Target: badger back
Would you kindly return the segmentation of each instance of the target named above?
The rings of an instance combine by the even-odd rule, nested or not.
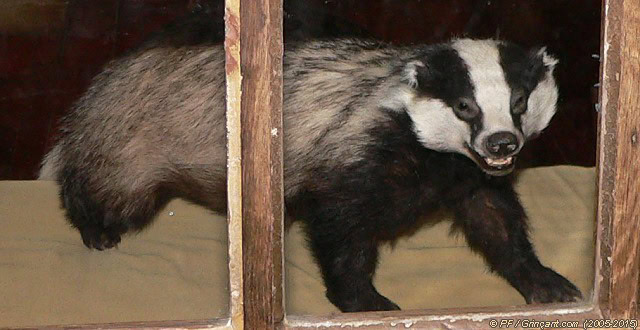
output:
[[[194,46],[175,48],[153,48],[131,54],[108,64],[105,70],[96,76],[88,90],[61,122],[61,135],[58,143],[46,158],[41,171],[41,177],[62,179],[62,169],[66,167],[86,173],[88,189],[99,197],[122,191],[142,193],[157,182],[179,181],[184,178],[185,173],[205,185],[211,181],[224,182],[226,157],[225,146],[225,104],[224,53],[221,47]]]
[[[397,87],[403,84],[399,72],[404,59],[410,56],[410,51],[404,50],[379,42],[354,39],[339,39],[337,40],[315,41],[289,46],[285,53],[284,70],[284,100],[285,194],[290,197],[303,185],[310,171],[314,168],[329,168],[339,171],[366,157],[366,148],[371,142],[370,130],[386,118],[384,109],[396,99]]]

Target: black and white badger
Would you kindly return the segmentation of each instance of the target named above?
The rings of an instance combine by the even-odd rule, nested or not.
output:
[[[526,50],[503,41],[460,39],[441,44],[401,47],[354,39],[302,42],[286,49],[284,63],[284,179],[287,215],[303,222],[314,257],[321,268],[328,299],[342,311],[398,310],[398,306],[377,292],[372,283],[380,244],[392,241],[423,223],[424,216],[438,209],[449,209],[455,214],[454,227],[464,233],[470,247],[483,256],[492,271],[505,279],[523,295],[527,303],[575,301],[582,296],[578,289],[563,277],[540,263],[528,238],[526,216],[508,176],[525,141],[543,131],[555,113],[558,91],[552,74],[557,61],[542,48]],[[117,246],[123,233],[143,229],[170,198],[180,197],[222,213],[226,210],[226,163],[224,53],[222,46],[204,44],[145,48],[110,63],[63,121],[60,140],[44,161],[40,178],[58,180],[62,204],[72,225],[80,231],[85,246],[101,250]]]

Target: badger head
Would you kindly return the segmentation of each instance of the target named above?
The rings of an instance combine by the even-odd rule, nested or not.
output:
[[[416,135],[424,146],[434,150],[460,153],[471,159],[486,173],[498,176],[508,174],[513,170],[516,156],[526,141],[538,135],[548,124],[555,112],[558,94],[553,72],[557,60],[549,55],[544,48],[536,48],[528,51],[514,45],[494,40],[482,40],[460,39],[450,43],[426,48],[405,64],[402,75],[405,87],[404,107],[412,120]]]

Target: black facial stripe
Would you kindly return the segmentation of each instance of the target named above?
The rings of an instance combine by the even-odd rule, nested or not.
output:
[[[467,122],[469,126],[471,131],[470,142],[471,145],[474,145],[475,143],[476,138],[478,135],[483,129],[483,115],[481,110],[478,116],[477,116],[472,120]]]
[[[514,108],[514,96],[519,95],[524,96],[526,103],[531,93],[542,80],[547,70],[544,64],[542,57],[537,54],[538,50],[534,49],[527,51],[515,45],[507,43],[501,43],[498,47],[500,58],[500,64],[505,74],[505,78],[511,90],[512,96],[511,111],[513,122],[515,127],[522,131],[522,125],[521,118],[523,113],[526,113],[527,109],[517,114]]]
[[[469,102],[469,106],[475,108],[478,114],[470,118],[453,111],[457,118],[464,121],[469,125],[471,133],[471,144],[483,128],[482,119],[482,112],[475,100],[474,90],[469,71],[463,59],[459,56],[458,52],[449,45],[444,44],[427,47],[415,58],[425,65],[417,67],[418,90],[420,94],[431,98],[435,98],[441,100],[450,108],[455,109],[461,100]]]
[[[533,90],[544,77],[546,70],[542,57],[537,54],[537,50],[533,49],[528,52],[518,46],[507,43],[503,43],[498,46],[500,57],[500,64],[505,74],[506,81],[512,89],[523,89],[528,95]]]
[[[514,126],[523,134],[522,128],[521,116],[527,111],[527,105],[529,96],[526,92],[519,90],[512,90],[510,100],[510,107],[512,119]]]
[[[522,129],[522,123],[521,118],[522,114],[512,114],[512,118],[514,125],[520,132],[524,134],[523,130]]]
[[[422,62],[425,65],[417,67],[418,92],[424,95],[441,100],[451,108],[463,97],[474,100],[474,88],[472,84],[468,68],[456,50],[449,45],[434,45],[426,48],[420,52],[416,59]]]

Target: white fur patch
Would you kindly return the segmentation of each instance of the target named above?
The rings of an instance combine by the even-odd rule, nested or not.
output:
[[[456,117],[451,108],[438,99],[415,99],[419,101],[407,105],[407,111],[414,124],[414,129],[417,136],[420,141],[425,147],[433,150],[449,152],[467,153],[464,147],[470,136],[470,130],[467,124]]]
[[[521,145],[523,141],[522,135],[515,126],[510,111],[510,104],[511,90],[507,82],[502,68],[500,64],[500,56],[497,42],[493,40],[481,40],[461,39],[453,42],[452,46],[467,65],[472,83],[475,89],[475,98],[483,114],[483,129],[475,140],[473,148],[483,156],[488,154],[484,149],[484,141],[486,137],[494,133],[504,131],[510,132],[518,136]]]
[[[417,61],[412,61],[406,64],[403,74],[403,79],[410,87],[415,89],[418,85],[417,74],[418,67],[424,67],[424,63],[420,61],[416,60]]]
[[[546,47],[542,47],[538,52],[537,55],[542,57],[543,63],[546,67],[552,70],[553,70],[558,61],[557,59],[550,55],[546,52]]]
[[[415,92],[412,88],[404,86],[394,88],[383,94],[383,95],[378,101],[381,107],[392,110],[397,111],[403,110],[404,108],[409,106],[415,96]]]
[[[558,98],[558,92],[556,83],[553,76],[553,72],[558,60],[545,52],[547,47],[543,47],[538,51],[537,55],[542,57],[543,63],[547,70],[544,77],[532,92],[529,97],[528,104],[528,109],[522,116],[522,129],[526,137],[540,133],[549,123],[556,111],[556,107]]]
[[[525,136],[528,137],[539,133],[545,128],[546,128],[556,111],[556,106],[558,97],[558,93],[556,84],[552,74],[554,68],[551,68],[545,75],[545,77],[531,93],[528,102],[528,109],[522,116],[522,129]]]

